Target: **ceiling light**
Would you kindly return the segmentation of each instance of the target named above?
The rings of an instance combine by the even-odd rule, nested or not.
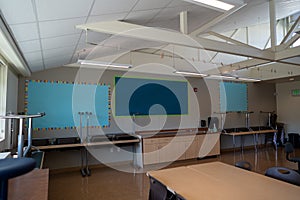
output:
[[[113,63],[105,62],[90,60],[79,60],[76,62],[82,65],[91,65],[96,66],[109,67],[120,68],[125,69],[132,68],[132,65],[125,64],[121,64]]]
[[[292,81],[296,80],[293,78],[288,79],[291,81]]]
[[[258,82],[262,80],[258,79],[248,78],[243,78],[239,77],[237,79],[239,80],[253,82]]]
[[[209,76],[207,74],[203,74],[195,72],[180,71],[175,71],[174,73],[183,75],[187,75],[198,76],[204,77]]]
[[[228,76],[218,75],[209,75],[209,78],[218,79],[237,79],[237,77]]]
[[[208,79],[209,78],[216,79],[224,79],[228,80],[243,81],[253,82],[257,82],[261,81],[260,79],[246,78],[236,77],[232,76],[218,75],[209,75]]]
[[[233,8],[235,6],[231,4],[230,4],[217,0],[184,0],[190,2],[195,3],[195,2],[200,4],[204,6],[207,6],[211,8],[215,8],[227,11]]]

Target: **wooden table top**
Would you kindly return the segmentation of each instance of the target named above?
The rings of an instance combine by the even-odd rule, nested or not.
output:
[[[298,200],[300,196],[300,187],[274,179],[249,171],[219,162],[211,162],[213,163],[208,163],[175,168],[149,172],[148,175],[156,179],[166,186],[172,191],[174,191],[188,200],[197,200],[201,199],[208,200],[232,200],[236,199],[251,200],[265,200],[269,199],[276,200],[288,199],[291,200],[296,199]]]
[[[81,147],[87,147],[96,146],[120,144],[133,143],[137,143],[141,140],[137,139],[134,139],[130,140],[126,140],[112,141],[106,140],[108,141],[94,142],[77,143],[73,144],[65,144],[53,145],[39,146],[35,147],[38,148],[39,150],[52,149],[68,148]]]
[[[34,170],[28,173],[18,177],[10,179],[9,181],[8,192],[8,200],[47,200],[48,198],[48,190],[49,170],[47,169],[34,169]]]
[[[276,130],[262,130],[258,131],[253,131],[241,132],[237,132],[223,133],[221,134],[235,136],[242,135],[246,135],[257,134],[261,134],[270,133],[279,132]]]

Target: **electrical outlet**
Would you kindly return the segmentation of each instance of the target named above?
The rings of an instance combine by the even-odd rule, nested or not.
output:
[[[111,154],[113,151],[114,153],[114,150],[112,146],[110,149]]]

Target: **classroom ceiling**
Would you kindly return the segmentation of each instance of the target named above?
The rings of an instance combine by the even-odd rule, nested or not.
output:
[[[74,28],[77,25],[108,21],[113,21],[117,20],[140,25],[154,27],[158,27],[180,31],[180,12],[184,11],[188,11],[188,34],[202,27],[215,19],[224,15],[224,11],[216,10],[181,0],[68,0],[0,0],[0,6],[1,12],[23,55],[29,67],[32,72],[44,70],[70,64],[77,62],[80,52],[93,46],[92,43],[98,43],[110,37],[112,34],[102,33],[89,33],[87,38],[86,31]],[[268,12],[269,4],[269,0],[224,0],[241,8],[233,13],[229,13],[227,17],[224,17],[218,22],[209,27],[206,31],[224,32],[233,30],[239,28],[269,22],[269,16]],[[276,16],[278,20],[300,11],[300,0],[276,0]],[[148,47],[166,45],[162,42],[142,40],[138,45],[132,47],[133,42],[127,39],[120,37],[111,41],[110,45],[119,43],[130,48],[138,49],[139,47],[146,53]],[[248,58],[230,56],[223,58],[229,60],[224,64],[238,62]],[[299,56],[292,58],[299,64]],[[110,50],[108,48],[105,54],[109,54]]]

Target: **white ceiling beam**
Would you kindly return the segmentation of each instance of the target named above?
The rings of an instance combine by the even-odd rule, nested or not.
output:
[[[292,35],[296,30],[298,26],[298,25],[300,22],[300,15],[289,30],[288,32],[281,42],[281,44],[284,44]]]
[[[291,39],[282,44],[277,47],[276,48],[277,51],[281,51],[290,47],[291,46],[300,38],[300,34],[295,34]]]
[[[182,11],[184,12],[180,12],[180,32],[184,34],[188,34],[188,24],[187,11]]]
[[[230,42],[234,44],[245,46],[249,47],[250,48],[259,49],[255,47],[239,41],[223,35],[212,31],[210,31],[209,34],[224,40],[228,42]]]
[[[215,18],[214,19],[207,23],[195,30],[189,35],[194,36],[196,37],[200,34],[204,33],[210,29],[212,27],[226,18],[242,8],[248,4],[244,4],[239,6],[238,6],[226,12]]]
[[[208,39],[188,36],[180,33],[156,28],[149,27],[118,21],[112,21],[110,22],[101,22],[81,25],[77,25],[76,28],[86,30],[90,30],[105,33],[117,35],[134,38],[140,39],[160,42],[169,44],[173,44],[183,46],[200,49],[203,49],[230,54],[241,56],[256,58],[273,61],[274,59],[274,53],[268,50],[262,50],[256,49],[241,45],[231,44],[226,43]]]
[[[223,73],[231,71],[245,69],[261,65],[265,64],[270,63],[270,61],[259,59],[251,59],[247,60],[235,63],[228,65],[222,66],[218,68],[220,72],[224,72]],[[276,57],[275,58],[276,62],[284,64],[288,64],[294,66],[300,66],[300,64],[286,60],[284,59],[293,58],[299,56],[300,56],[300,47],[297,47],[283,51],[275,53]]]
[[[193,37],[194,40],[201,44],[202,49],[219,52],[221,53],[230,54],[234,55],[247,57],[256,58],[272,61],[274,60],[274,53],[268,50],[262,50],[242,45],[231,44],[203,38],[197,38]]]
[[[298,47],[295,47],[281,51],[277,52],[275,52],[275,61],[280,61],[286,59],[300,56],[300,46],[296,46]]]
[[[245,69],[261,65],[266,64],[271,62],[269,61],[258,59],[250,59],[248,60],[242,61],[228,65],[223,66],[219,67],[218,66],[218,70],[222,73],[227,73],[231,71],[242,70],[240,69]]]

